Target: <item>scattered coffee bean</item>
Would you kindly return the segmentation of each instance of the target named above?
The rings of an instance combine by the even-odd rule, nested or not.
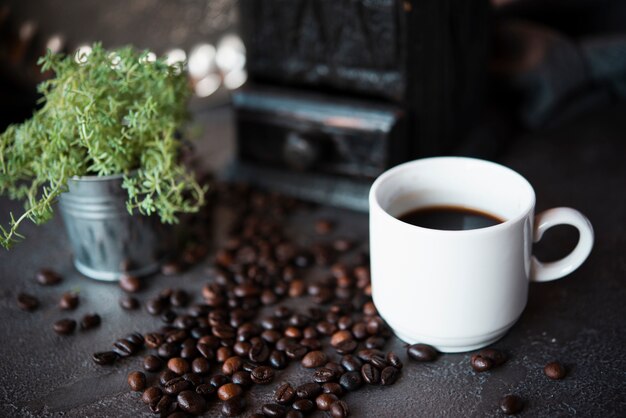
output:
[[[310,383],[306,383],[301,385],[296,388],[296,396],[301,399],[310,399],[312,400],[322,393],[321,386],[316,383],[312,382]]]
[[[397,369],[402,369],[403,364],[402,363],[399,357],[393,352],[388,352],[386,356],[386,359],[389,364]]]
[[[142,395],[142,401],[146,404],[153,404],[157,402],[159,402],[158,401],[162,395],[162,393],[161,389],[155,386],[151,386],[144,390],[143,394]]]
[[[322,351],[311,351],[304,356],[301,361],[302,366],[306,368],[315,368],[319,367],[323,365],[327,362],[328,358],[326,354]]]
[[[131,296],[125,296],[127,295],[120,297],[119,303],[122,308],[126,310],[134,310],[138,309],[140,305],[139,301],[135,298]]]
[[[320,235],[326,235],[330,233],[334,229],[334,225],[331,221],[324,219],[320,219],[322,220],[318,220],[315,224],[315,231]]]
[[[153,355],[149,355],[145,357],[144,356],[143,366],[146,371],[152,372],[156,372],[160,370],[163,366],[163,361],[158,357]]]
[[[338,400],[333,403],[330,408],[330,413],[332,418],[345,418],[349,416],[349,409],[348,405],[345,401],[341,400]]]
[[[169,359],[167,365],[168,369],[177,374],[182,375],[186,373],[190,370],[190,366],[188,361],[182,358],[178,357],[173,358]]]
[[[98,327],[102,321],[103,320],[99,317],[101,316],[96,313],[92,313],[94,314],[85,314],[81,320],[80,321],[80,328],[86,331],[87,330]]]
[[[206,397],[209,396],[213,395],[216,391],[216,387],[208,383],[203,383],[205,384],[201,384],[196,387],[196,393],[197,393]]]
[[[506,354],[503,351],[491,348],[486,348],[479,351],[478,355],[484,358],[489,358],[492,362],[494,367],[497,367],[501,365],[506,362],[507,358]]]
[[[500,404],[500,408],[505,414],[510,415],[516,414],[520,412],[523,408],[523,402],[521,398],[517,396],[512,394],[508,394],[502,398]]]
[[[380,371],[370,363],[367,363],[362,366],[361,371],[361,375],[365,383],[374,385],[379,383],[380,379]]]
[[[274,371],[270,367],[264,366],[259,366],[251,371],[251,378],[255,383],[262,384],[268,384],[273,380],[274,376]]]
[[[41,269],[36,275],[36,279],[39,284],[47,286],[52,285],[56,285],[62,281],[62,277],[56,272],[52,270],[48,269]]]
[[[335,395],[339,397],[343,395],[344,391],[339,383],[333,382],[328,382],[323,384],[322,385],[322,389],[323,393],[330,393]]]
[[[291,403],[295,397],[296,393],[294,388],[288,383],[285,383],[278,387],[274,394],[274,400],[278,403],[284,405]]]
[[[236,396],[238,396],[243,392],[242,387],[234,383],[227,383],[219,388],[217,392],[218,396],[221,400],[225,401]]]
[[[339,399],[336,395],[327,393],[323,393],[316,397],[316,398],[315,402],[318,409],[322,411],[328,411],[333,403]]]
[[[293,409],[307,413],[311,411],[315,408],[315,405],[312,400],[308,399],[300,399],[293,402],[292,407]]]
[[[245,400],[243,396],[238,396],[228,400],[223,403],[222,408],[222,414],[228,417],[233,417],[241,414],[246,409],[246,404]]]
[[[248,372],[243,370],[234,373],[231,378],[232,382],[237,384],[243,387],[247,387],[252,386],[254,382],[252,381],[250,372]]]
[[[290,409],[285,416],[285,418],[303,418],[304,416],[305,415],[301,412],[296,410]]]
[[[117,360],[118,356],[115,352],[111,351],[106,351],[104,352],[99,352],[95,353],[92,355],[92,359],[96,364],[103,365],[108,365],[112,364]]]
[[[336,379],[336,373],[335,371],[331,369],[326,367],[323,367],[316,370],[313,376],[313,380],[317,383],[325,383],[330,382]]]
[[[159,383],[164,386],[169,381],[179,377],[177,374],[168,369],[166,369],[159,374]]]
[[[194,359],[193,360],[191,364],[191,368],[194,373],[201,374],[207,374],[210,370],[210,364],[209,362],[206,358],[202,357],[198,357]]]
[[[166,394],[171,395],[176,395],[184,391],[192,389],[192,385],[190,382],[179,376],[179,377],[170,380],[164,385],[163,389]]]
[[[564,378],[566,374],[566,370],[560,363],[555,361],[556,362],[551,362],[545,365],[544,370],[545,375],[549,378],[553,380],[560,380]]]
[[[393,385],[396,381],[398,378],[400,373],[398,369],[392,366],[387,366],[389,367],[384,368],[381,373],[381,384],[385,386],[388,385]]]
[[[471,355],[471,365],[473,369],[477,372],[482,372],[490,370],[494,366],[493,361],[489,358],[480,356],[479,354]]]
[[[267,417],[275,417],[280,418],[285,417],[287,411],[286,407],[278,404],[272,403],[268,404],[266,404],[262,406],[262,410],[263,414]]]
[[[126,357],[130,356],[138,351],[138,347],[130,341],[125,339],[119,339],[114,342],[113,347],[113,351],[121,357]]]
[[[62,319],[57,321],[53,324],[53,328],[56,333],[60,335],[69,335],[73,333],[76,328],[76,321],[72,319]]]
[[[63,310],[75,310],[79,303],[79,298],[77,293],[73,292],[65,292],[62,296],[59,302],[59,308]]]
[[[347,391],[354,391],[358,389],[362,386],[363,382],[360,372],[354,371],[348,371],[341,376],[339,380],[339,384]]]
[[[119,281],[119,285],[121,289],[128,293],[135,293],[139,291],[141,287],[141,282],[139,278],[135,276],[125,274],[120,277]]]
[[[341,366],[347,371],[360,371],[362,365],[362,361],[356,357],[352,355],[344,355],[341,360]]]
[[[203,396],[196,393],[196,392],[190,390],[186,390],[181,392],[177,395],[177,399],[178,405],[183,411],[189,413],[193,415],[201,415],[206,409],[206,402]]]
[[[413,344],[408,347],[407,352],[408,356],[413,360],[420,362],[430,362],[435,360],[438,356],[438,352],[431,346],[424,344]]]
[[[142,391],[145,389],[146,381],[146,377],[143,372],[136,371],[132,371],[134,372],[129,373],[127,377],[127,381],[132,391]]]
[[[17,298],[17,304],[20,309],[26,311],[33,311],[37,309],[39,305],[39,300],[35,296],[28,294],[24,293],[20,293]]]

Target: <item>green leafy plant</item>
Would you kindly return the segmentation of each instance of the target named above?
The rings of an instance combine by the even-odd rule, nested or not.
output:
[[[58,196],[67,190],[67,181],[74,176],[100,176],[124,174],[123,188],[128,192],[127,207],[129,211],[149,215],[156,213],[164,223],[176,223],[179,213],[196,212],[204,203],[204,190],[178,160],[179,141],[176,133],[188,116],[186,106],[189,96],[188,84],[180,64],[171,66],[162,59],[150,59],[149,51],[138,51],[129,46],[109,52],[96,42],[89,54],[75,55],[53,54],[49,51],[38,62],[43,72],[51,71],[55,76],[37,86],[42,96],[39,109],[24,123],[10,126],[0,136],[0,193],[25,201],[25,212],[16,219],[12,213],[8,228],[0,226],[0,244],[6,248],[22,237],[17,229],[26,218],[37,224],[45,222],[52,217],[52,206]]]

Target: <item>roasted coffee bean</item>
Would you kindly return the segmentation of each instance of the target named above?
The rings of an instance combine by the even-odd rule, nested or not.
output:
[[[93,314],[85,314],[81,320],[81,329],[86,330],[88,330],[96,327],[100,325],[101,321],[101,317],[97,314],[95,313]]]
[[[196,387],[196,393],[197,393],[204,396],[208,396],[213,395],[216,391],[217,390],[215,386],[211,385],[212,384],[204,383],[206,384],[201,384]]]
[[[234,373],[242,369],[243,365],[243,360],[238,356],[234,356],[227,358],[222,365],[222,373],[227,376],[231,376]]]
[[[122,308],[126,310],[134,310],[138,309],[140,305],[139,301],[135,298],[131,296],[125,295],[126,296],[122,296],[119,300],[119,303]]]
[[[332,336],[330,342],[333,347],[337,347],[338,346],[345,341],[349,340],[353,340],[353,336],[351,332],[347,330],[342,330],[335,332]]]
[[[320,385],[311,381],[310,383],[306,383],[301,385],[296,388],[296,396],[301,399],[310,399],[312,400],[322,393],[322,390]]]
[[[232,398],[222,404],[222,411],[221,409],[222,414],[228,417],[233,417],[239,415],[244,412],[246,408],[246,404],[244,396],[238,396],[233,398]]]
[[[380,371],[370,363],[362,365],[361,371],[361,375],[366,384],[375,384],[379,383],[380,379]]]
[[[366,324],[362,322],[358,322],[353,325],[351,329],[352,334],[356,340],[363,340],[368,337],[367,327]]]
[[[362,365],[362,361],[358,358],[355,356],[348,354],[349,355],[344,355],[341,360],[341,366],[347,371],[360,371]]]
[[[434,361],[438,357],[438,353],[432,346],[424,344],[412,344],[407,349],[407,353],[409,357],[413,360],[420,362],[429,362]]]
[[[164,392],[170,395],[175,395],[183,391],[188,390],[192,388],[192,384],[188,381],[182,377],[178,377],[168,381],[163,388]]]
[[[180,392],[177,397],[178,406],[185,412],[195,415],[200,415],[205,411],[207,406],[204,397],[191,390],[185,390],[187,391]]]
[[[141,282],[138,277],[126,274],[123,274],[119,280],[119,285],[121,289],[128,293],[135,293],[139,291],[141,287]]]
[[[326,411],[330,410],[330,406],[336,401],[339,400],[337,396],[333,394],[323,393],[316,397],[316,398],[315,402],[318,409],[322,411]]]
[[[388,352],[386,356],[386,359],[389,364],[397,369],[402,369],[403,364],[399,357],[393,352]]]
[[[143,372],[136,371],[132,371],[134,372],[129,373],[127,377],[127,381],[132,391],[142,391],[145,389],[146,381],[146,377]]]
[[[335,240],[333,243],[333,247],[336,251],[341,253],[344,252],[348,251],[353,248],[353,242],[347,239],[342,238]]]
[[[181,289],[178,289],[173,291],[169,299],[171,305],[177,307],[182,307],[187,305],[189,301],[189,295],[185,291]]]
[[[545,365],[544,370],[545,375],[549,378],[553,380],[560,380],[564,378],[566,374],[566,370],[560,363],[555,361],[556,362],[551,362]]]
[[[284,383],[275,390],[274,396],[274,400],[278,403],[284,405],[290,404],[294,400],[296,393],[294,388],[288,383]]]
[[[285,417],[285,416],[287,412],[288,411],[286,407],[278,404],[272,403],[268,404],[266,404],[262,406],[262,410],[263,414],[267,417],[275,417],[280,418]]]
[[[354,391],[360,388],[363,384],[363,380],[360,372],[354,371],[350,371],[345,373],[341,376],[339,380],[339,384],[347,391]]]
[[[131,343],[136,346],[137,349],[143,347],[144,343],[144,338],[141,333],[135,332],[130,334],[129,334],[123,338],[125,339]]]
[[[206,358],[202,357],[198,357],[192,360],[191,368],[194,373],[203,374],[207,374],[210,370],[210,364],[208,360]]]
[[[258,365],[257,363],[253,363],[245,361],[244,360],[242,367],[243,370],[248,372],[252,372]]]
[[[366,339],[364,344],[366,348],[375,349],[379,349],[383,348],[386,342],[384,338],[376,336],[371,336]]]
[[[166,359],[177,357],[180,353],[180,347],[179,347],[172,343],[169,343],[165,342],[158,347],[157,352],[160,357]]]
[[[192,385],[197,386],[204,383],[204,379],[203,378],[200,374],[194,373],[187,373],[182,376],[185,380],[189,381]]]
[[[132,355],[136,353],[138,349],[136,345],[129,341],[123,338],[121,338],[113,343],[113,350],[121,357],[127,357]]]
[[[148,355],[144,357],[143,366],[146,371],[152,372],[156,372],[160,370],[163,366],[163,362],[159,357],[152,355]]]
[[[164,386],[169,381],[180,377],[175,373],[168,369],[166,369],[159,374],[159,380],[160,384]]]
[[[219,374],[212,376],[209,381],[210,384],[216,387],[219,387],[224,385],[225,384],[230,382],[229,378],[223,375]]]
[[[305,347],[309,350],[316,351],[321,349],[322,347],[321,341],[317,339],[303,338],[305,339],[300,340],[299,344]]]
[[[103,365],[108,365],[112,364],[117,360],[118,356],[115,352],[111,351],[106,351],[104,352],[99,352],[95,353],[92,355],[92,359],[96,364]]]
[[[345,401],[341,400],[337,400],[331,405],[330,409],[330,413],[332,418],[344,418],[348,417],[350,413],[348,405]]]
[[[167,415],[167,418],[189,418],[189,414],[186,413],[181,411],[177,411]],[[178,409],[178,402],[174,403]]]
[[[477,372],[483,372],[489,370],[495,366],[493,362],[490,358],[484,357],[476,354],[471,356],[471,360],[470,360],[472,368]]]
[[[219,398],[223,401],[225,401],[233,397],[238,396],[243,392],[242,387],[237,384],[233,383],[228,383],[218,388],[217,394]]]
[[[318,383],[325,383],[330,382],[336,379],[336,375],[335,371],[325,367],[324,367],[317,369],[313,375],[313,380]]]
[[[501,400],[500,404],[500,408],[505,414],[510,415],[519,413],[523,408],[523,402],[521,398],[513,394],[509,394],[504,396]]]
[[[159,347],[164,342],[164,338],[161,334],[157,333],[149,333],[144,335],[144,344],[149,348],[150,348],[154,349]]]
[[[177,374],[182,375],[186,373],[190,370],[190,366],[188,361],[182,358],[178,357],[174,357],[169,360],[167,364],[168,369]]]
[[[385,386],[388,385],[393,385],[396,381],[398,378],[400,373],[398,369],[392,366],[389,366],[384,368],[381,372],[380,383]]]
[[[217,337],[224,340],[225,339],[231,339],[235,337],[236,336],[236,332],[234,328],[224,324],[219,324],[217,325],[212,327],[212,333]]]
[[[284,351],[287,356],[288,357],[292,359],[300,359],[308,352],[307,348],[299,344],[295,343],[291,343],[286,346]]]
[[[322,351],[311,351],[304,356],[301,361],[302,366],[306,368],[315,368],[319,367],[323,365],[327,362],[328,358],[326,354]]]
[[[369,363],[380,370],[384,369],[385,367],[389,366],[389,364],[383,357],[378,355],[375,355],[370,358]]]
[[[313,401],[309,399],[300,399],[293,402],[292,408],[298,411],[303,411],[301,412],[307,413],[311,411],[315,408],[315,405]]]
[[[166,307],[166,304],[162,299],[158,298],[152,298],[154,299],[149,299],[146,303],[146,309],[150,315],[157,315],[161,314]]]
[[[252,381],[250,372],[249,372],[242,370],[234,373],[231,378],[232,382],[237,384],[243,387],[247,387],[252,386],[254,382]]]
[[[63,310],[75,310],[79,303],[79,298],[77,293],[73,292],[65,292],[62,296],[59,302],[59,308]]]
[[[304,416],[305,415],[301,412],[296,410],[290,409],[285,416],[285,418],[303,418]]]
[[[373,358],[371,357],[378,356],[383,357],[384,355],[385,354],[381,351],[376,349],[362,349],[364,350],[360,350],[356,353],[357,357],[366,362],[368,362]]]
[[[302,338],[302,331],[298,328],[292,326],[285,328],[284,333],[283,333],[285,337],[294,339],[298,339]]]
[[[323,393],[330,393],[335,395],[339,397],[343,395],[344,391],[340,384],[335,382],[328,382],[323,384],[322,385],[322,389]]]
[[[169,412],[174,402],[173,398],[167,395],[163,395],[159,400],[157,404],[156,403],[153,408],[151,404],[151,410],[155,413],[161,414],[165,414]]]
[[[181,329],[189,330],[197,326],[197,319],[195,318],[190,315],[177,315],[172,323],[174,327]]]
[[[160,317],[161,321],[167,324],[170,324],[174,322],[177,316],[175,312],[173,310],[167,309],[166,310],[162,312]]]
[[[250,349],[248,354],[248,358],[253,362],[262,363],[268,360],[270,353],[269,349],[266,343],[261,339],[259,339],[253,343]]]
[[[251,345],[249,342],[245,341],[238,341],[233,347],[233,352],[234,350],[235,354],[241,357],[248,357],[248,355],[250,351]]]
[[[144,391],[141,398],[144,403],[149,405],[158,402],[158,401],[162,395],[162,393],[161,389],[155,386],[151,386],[144,390]]]
[[[197,343],[196,348],[200,355],[201,355],[208,360],[211,360],[215,358],[215,352],[212,347],[208,344],[202,343]]]
[[[182,344],[182,348],[179,356],[185,359],[190,360],[194,359],[200,355],[198,351],[194,345],[188,345]],[[193,343],[193,340],[190,342]]]
[[[335,350],[340,354],[348,354],[353,352],[357,348],[358,344],[355,340],[349,339],[350,340],[345,340],[341,342],[336,346],[335,345]]]
[[[36,279],[39,284],[47,286],[52,285],[56,285],[62,281],[62,277],[56,272],[52,270],[48,269],[41,269],[36,275]]]
[[[503,351],[491,348],[487,348],[479,351],[478,355],[484,358],[489,358],[492,362],[494,367],[499,366],[506,362],[507,358],[506,354]]]
[[[24,293],[20,293],[17,298],[17,304],[20,309],[26,311],[33,311],[37,309],[39,305],[39,300],[35,296],[28,294]]]
[[[279,370],[283,369],[287,366],[288,362],[287,356],[281,351],[275,350],[273,350],[269,358],[269,362],[272,367]]]
[[[72,319],[62,319],[57,321],[53,324],[53,328],[56,333],[60,335],[68,335],[73,333],[76,327],[76,321]]]
[[[331,221],[324,219],[322,219],[315,222],[315,231],[320,235],[326,235],[330,233],[334,229],[334,225]]]
[[[255,383],[260,384],[268,384],[273,380],[274,376],[274,371],[270,367],[264,366],[257,366],[251,373],[251,378]]]

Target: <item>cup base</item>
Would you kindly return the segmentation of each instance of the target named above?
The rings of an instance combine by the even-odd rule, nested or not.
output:
[[[483,348],[495,342],[504,336],[516,321],[514,321],[502,328],[490,333],[478,336],[463,338],[439,338],[430,336],[418,335],[414,333],[409,334],[402,331],[390,324],[391,327],[397,337],[409,344],[421,343],[431,345],[440,352],[445,353],[456,353],[472,351]]]

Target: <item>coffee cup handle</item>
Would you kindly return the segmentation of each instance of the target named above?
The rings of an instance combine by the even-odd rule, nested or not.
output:
[[[563,277],[569,274],[578,268],[586,259],[590,253],[593,245],[594,237],[594,232],[590,221],[581,213],[575,209],[564,207],[560,207],[547,210],[539,214],[535,218],[535,223],[533,237],[533,242],[538,242],[542,237],[546,230],[556,225],[564,224],[573,226],[579,230],[579,240],[573,251],[563,258],[559,260],[551,262],[542,262],[532,255],[531,260],[531,281],[538,282],[543,282],[555,280]]]

